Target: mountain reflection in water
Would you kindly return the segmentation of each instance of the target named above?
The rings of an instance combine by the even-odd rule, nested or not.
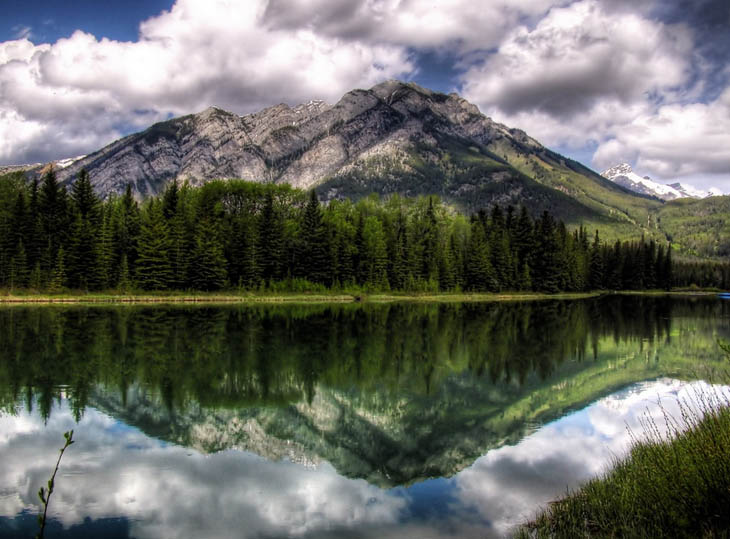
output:
[[[499,536],[544,503],[598,472],[628,445],[627,429],[656,397],[690,392],[703,384],[677,381],[695,379],[722,361],[714,340],[728,336],[728,306],[713,299],[615,297],[590,300],[504,304],[265,307],[0,308],[0,481],[0,536],[34,534],[37,488],[45,482],[64,430],[74,428],[77,442],[64,459],[51,509],[54,520],[48,536],[211,537],[391,537]]]

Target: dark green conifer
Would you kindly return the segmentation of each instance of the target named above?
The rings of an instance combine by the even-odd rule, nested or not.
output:
[[[22,239],[21,239],[16,247],[15,252],[10,263],[10,276],[9,280],[10,288],[23,288],[27,287],[29,274],[27,263],[27,258],[25,248]]]
[[[272,187],[267,186],[261,215],[259,232],[261,260],[261,275],[265,282],[281,279],[283,275],[284,251],[284,236],[283,219],[279,210],[274,203]]]
[[[315,191],[312,190],[307,204],[305,208],[300,229],[297,258],[298,262],[296,272],[298,276],[303,277],[315,283],[328,284],[330,280],[329,247],[327,241],[327,232],[323,224],[320,204]]]
[[[93,190],[88,172],[84,169],[81,169],[75,182],[72,187],[71,197],[74,203],[76,211],[81,218],[88,220],[94,225],[98,225],[99,213],[99,208],[100,202]]]
[[[598,230],[596,230],[594,240],[590,252],[589,281],[589,287],[593,290],[599,290],[604,288],[604,256],[602,247],[600,241]]]
[[[560,247],[558,241],[555,222],[553,218],[548,212],[544,211],[536,226],[535,238],[537,243],[532,267],[532,280],[534,288],[539,291],[554,293],[560,290],[559,284],[563,276],[563,268],[558,259],[558,252]]]
[[[488,291],[496,291],[498,287],[496,276],[490,260],[489,248],[483,224],[478,218],[472,222],[471,235],[466,251],[465,276],[466,286],[468,290],[481,292]]]
[[[63,247],[60,247],[56,257],[56,261],[50,277],[48,288],[52,292],[59,292],[65,289],[67,277],[66,278],[65,257]]]
[[[139,287],[148,290],[164,290],[168,288],[173,279],[172,269],[169,258],[169,243],[167,226],[160,203],[152,201],[147,209],[146,214],[141,226],[136,267],[136,280]]]
[[[227,277],[226,262],[223,252],[223,243],[215,224],[208,219],[204,219],[198,225],[196,233],[196,242],[189,266],[189,282],[194,289],[203,290],[217,290],[223,288],[226,284]]]

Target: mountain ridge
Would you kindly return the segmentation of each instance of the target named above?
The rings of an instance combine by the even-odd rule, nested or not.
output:
[[[409,83],[391,80],[379,84],[368,90],[354,89],[332,105],[317,100],[292,107],[282,103],[242,116],[215,107],[162,122],[118,140],[86,156],[65,163],[56,170],[59,181],[71,185],[80,170],[85,167],[98,194],[122,193],[129,182],[137,198],[159,193],[173,180],[198,185],[213,178],[238,178],[261,182],[287,183],[303,189],[316,188],[321,199],[362,197],[368,194],[438,195],[468,213],[495,204],[525,205],[535,213],[547,209],[574,221],[607,221],[634,225],[645,222],[644,201],[632,192],[605,179],[583,166],[548,149],[523,131],[502,125],[481,114],[476,106],[456,94],[443,94]],[[38,177],[40,165],[24,169]]]

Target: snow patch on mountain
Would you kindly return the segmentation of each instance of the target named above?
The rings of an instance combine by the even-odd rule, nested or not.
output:
[[[654,196],[664,200],[673,200],[677,198],[694,198],[699,199],[711,196],[720,196],[724,194],[718,189],[713,187],[708,191],[704,191],[682,183],[678,182],[670,184],[664,184],[653,181],[650,177],[646,176],[643,177],[635,173],[629,164],[623,163],[605,170],[601,174],[603,177],[633,191],[643,194]]]
[[[87,156],[85,155],[80,155],[82,156],[71,157],[73,158],[68,158],[56,161],[55,164],[56,168],[60,169],[65,168],[69,166],[75,162]]]

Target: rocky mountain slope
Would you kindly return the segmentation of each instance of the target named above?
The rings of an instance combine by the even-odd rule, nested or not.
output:
[[[622,163],[606,170],[601,173],[602,176],[626,188],[641,194],[658,197],[663,200],[672,200],[680,198],[692,198],[699,199],[706,198],[710,196],[719,196],[723,193],[713,188],[706,192],[678,182],[671,184],[662,184],[654,181],[647,176],[642,177],[634,172],[630,165],[626,163]]]
[[[348,91],[334,106],[318,101],[293,107],[281,104],[244,117],[212,107],[202,112],[159,123],[142,132],[125,137],[58,170],[60,180],[70,184],[82,167],[87,169],[97,192],[103,195],[122,192],[129,183],[139,197],[159,193],[174,179],[196,185],[213,178],[241,178],[253,181],[287,183],[305,189],[316,188],[322,199],[341,197],[359,198],[374,192],[382,194],[399,193],[404,195],[437,194],[467,213],[495,203],[525,205],[535,213],[547,209],[570,223],[624,226],[617,234],[633,235],[648,222],[648,210],[660,202],[641,197],[573,161],[551,151],[519,129],[511,129],[482,115],[477,107],[457,95],[437,93],[410,83],[387,81],[367,90]]]

